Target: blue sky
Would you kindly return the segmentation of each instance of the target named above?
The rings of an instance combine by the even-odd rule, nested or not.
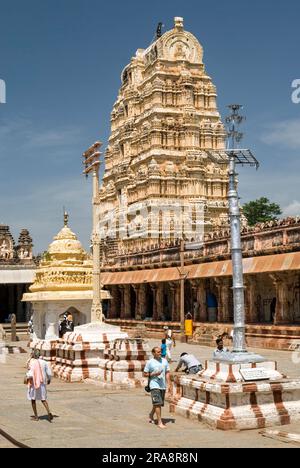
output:
[[[29,229],[34,239],[36,253],[45,249],[62,224],[62,208],[65,204],[70,214],[70,225],[88,248],[91,225],[91,211],[90,206],[91,184],[81,176],[81,153],[98,138],[106,143],[110,128],[110,112],[120,85],[120,73],[138,48],[146,48],[153,38],[158,21],[163,21],[166,30],[173,28],[173,16],[184,16],[185,29],[194,33],[204,47],[204,60],[208,72],[217,86],[219,107],[224,118],[227,103],[237,102],[243,104],[247,119],[243,129],[246,134],[244,145],[252,149],[262,164],[258,172],[250,168],[240,170],[240,195],[243,203],[264,195],[279,203],[287,214],[300,214],[299,176],[300,168],[300,105],[291,103],[292,81],[300,77],[299,45],[300,41],[300,4],[298,0],[275,1],[241,0],[223,1],[181,0],[149,1],[49,0],[0,0],[0,79],[5,80],[7,89],[7,103],[0,106],[0,223],[9,224],[16,237],[23,226]]]

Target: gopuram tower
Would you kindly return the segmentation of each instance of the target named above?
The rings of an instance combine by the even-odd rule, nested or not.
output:
[[[181,239],[192,241],[200,240],[204,234],[222,225],[228,226],[228,171],[226,166],[219,165],[210,155],[225,148],[226,133],[217,108],[216,97],[216,88],[207,74],[203,62],[203,48],[192,34],[183,30],[183,18],[175,18],[174,28],[156,39],[146,50],[138,49],[136,54],[122,72],[122,84],[111,114],[111,134],[105,154],[105,169],[102,186],[97,201],[102,237],[110,251],[124,253],[152,247]]]

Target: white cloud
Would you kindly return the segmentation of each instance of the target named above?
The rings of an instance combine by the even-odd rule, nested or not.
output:
[[[300,201],[297,201],[295,200],[283,209],[283,215],[284,217],[295,216],[300,216]]]
[[[265,133],[261,136],[261,140],[265,143],[269,145],[279,145],[291,149],[300,149],[300,119],[292,119],[284,121],[275,123],[266,128]]]
[[[10,147],[12,141],[24,150],[33,149],[52,148],[56,147],[59,148],[67,146],[72,146],[78,142],[82,134],[82,129],[75,126],[67,126],[59,128],[43,128],[26,119],[19,118],[12,121],[2,121],[0,126],[1,152]]]
[[[29,131],[27,134],[27,143],[28,147],[42,148],[46,148],[58,146],[59,147],[74,144],[74,141],[78,141],[78,137],[80,134],[80,129],[76,128],[64,128],[59,130],[53,130],[51,129],[38,132]]]

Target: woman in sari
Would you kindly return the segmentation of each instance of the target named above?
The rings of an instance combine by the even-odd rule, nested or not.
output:
[[[49,406],[47,400],[47,384],[50,384],[52,374],[50,367],[47,362],[40,358],[40,353],[37,349],[32,353],[32,357],[28,364],[28,371],[27,375],[28,379],[28,386],[27,397],[31,402],[34,414],[31,418],[35,421],[39,420],[37,412],[36,401],[38,400],[42,402],[47,411],[48,418],[49,422],[52,422],[53,416],[50,411]]]

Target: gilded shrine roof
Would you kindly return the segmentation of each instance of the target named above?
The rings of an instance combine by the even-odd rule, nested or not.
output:
[[[46,291],[80,291],[92,289],[92,261],[89,255],[83,248],[77,237],[66,224],[55,237],[53,241],[49,246],[48,250],[44,255],[36,274],[36,278],[34,283],[30,288],[31,292]]]

